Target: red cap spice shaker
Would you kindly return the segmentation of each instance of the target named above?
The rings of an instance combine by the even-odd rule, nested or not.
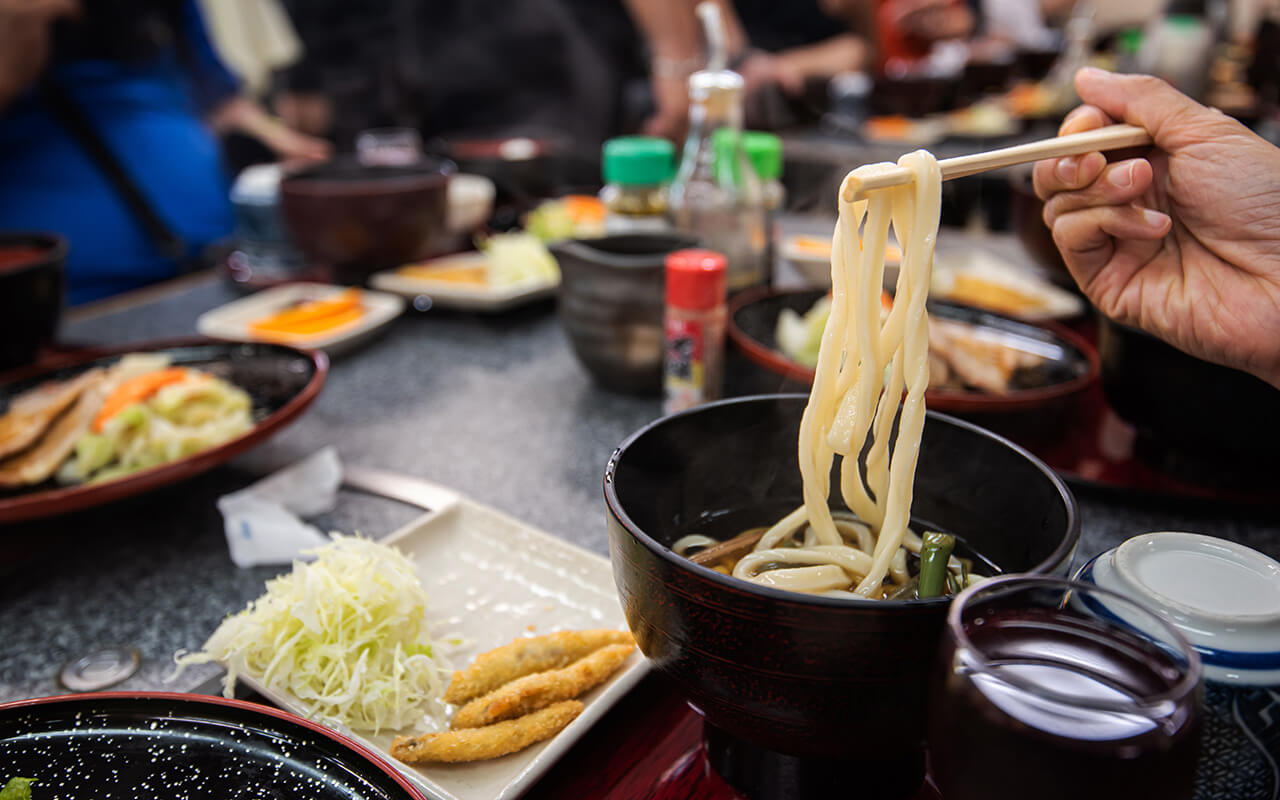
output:
[[[727,323],[726,293],[727,287],[727,261],[724,255],[714,251],[691,249],[673,252],[666,257],[665,355],[664,362],[664,413],[675,413],[721,397],[723,384],[724,341]]]

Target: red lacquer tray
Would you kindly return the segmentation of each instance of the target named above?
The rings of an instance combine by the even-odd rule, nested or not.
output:
[[[769,800],[773,798],[749,798],[737,792],[712,769],[702,745],[702,718],[687,705],[674,685],[658,673],[651,673],[570,750],[524,798],[528,800],[559,800],[563,798],[594,798],[602,800]],[[914,800],[942,800],[930,782],[926,782]]]

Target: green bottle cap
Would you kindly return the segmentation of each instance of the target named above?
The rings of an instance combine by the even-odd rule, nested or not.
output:
[[[756,131],[747,131],[742,134],[742,144],[748,159],[760,179],[766,181],[780,179],[783,169],[783,153],[781,139],[774,134]]]
[[[1116,39],[1118,48],[1122,54],[1129,55],[1137,54],[1141,48],[1144,37],[1144,32],[1140,29],[1128,29],[1117,34]]]
[[[673,172],[674,149],[671,143],[664,138],[635,136],[614,138],[605,142],[603,149],[603,176],[606,183],[639,186],[660,184],[670,180]]]

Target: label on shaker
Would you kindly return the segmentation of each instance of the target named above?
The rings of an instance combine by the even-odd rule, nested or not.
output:
[[[705,330],[702,321],[675,319],[668,317],[665,321],[664,392],[664,413],[669,414],[695,407],[706,400]]]

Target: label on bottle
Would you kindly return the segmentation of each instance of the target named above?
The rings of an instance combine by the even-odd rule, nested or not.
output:
[[[633,215],[608,212],[605,219],[605,234],[652,233],[669,233],[672,229],[671,223],[664,214],[646,215]]]
[[[706,389],[705,338],[704,323],[697,320],[675,319],[668,316],[665,322],[664,390],[664,413],[669,414],[695,407],[708,399]]]

